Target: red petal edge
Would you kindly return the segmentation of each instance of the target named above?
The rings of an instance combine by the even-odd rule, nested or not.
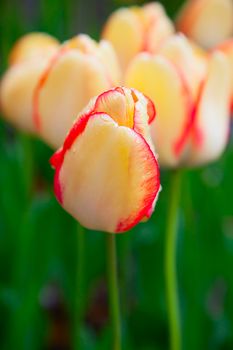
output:
[[[156,110],[155,106],[153,102],[149,97],[144,95],[146,98],[148,102],[147,105],[147,111],[149,118],[148,122],[150,125],[155,118],[156,116]]]
[[[194,118],[193,135],[192,134],[194,145],[197,147],[201,147],[203,142],[203,135],[202,131],[198,126],[198,122],[197,115],[199,106],[205,85],[205,81],[206,80],[202,81],[199,87],[199,91],[198,92],[196,102],[193,111]]]
[[[103,102],[105,102],[106,99],[110,96],[116,92],[117,92],[124,95],[125,96],[124,90],[120,87],[116,87],[118,88],[111,89],[100,94],[97,98],[95,102],[94,108],[93,108],[94,110],[98,109],[100,104]]]
[[[195,122],[196,110],[196,106],[191,96],[191,93],[185,77],[181,70],[174,64],[172,62],[172,64],[180,78],[183,88],[183,94],[186,105],[186,114],[187,112],[185,124],[180,136],[178,138],[176,142],[174,143],[173,148],[174,154],[175,154],[177,158],[181,153],[189,136],[191,133],[193,126]]]
[[[63,201],[62,196],[62,190],[61,185],[59,179],[59,175],[61,167],[62,166],[65,154],[71,147],[74,141],[83,133],[90,118],[99,115],[104,115],[104,113],[91,111],[90,113],[82,115],[78,120],[73,126],[72,128],[65,139],[63,147],[53,154],[53,155],[50,159],[50,163],[53,168],[55,168],[54,187],[55,194],[58,201],[62,204]]]
[[[153,191],[150,191],[150,193],[144,200],[142,207],[139,211],[135,216],[134,218],[130,217],[124,220],[119,222],[116,228],[116,233],[122,233],[131,229],[137,224],[145,217],[149,218],[152,215],[154,202],[155,202],[159,192],[160,188],[159,166],[156,158],[148,143],[146,141],[139,133],[135,132],[142,140],[144,143],[154,163],[155,168],[156,170],[155,171],[157,175],[158,176],[154,178],[153,187]]]
[[[150,123],[155,119],[156,115],[156,110],[155,106],[153,102],[148,96],[143,93],[142,93],[139,91],[144,97],[147,101],[147,113],[149,117],[148,122],[148,124],[152,124]],[[137,100],[138,102],[137,90],[133,88],[131,88],[131,93],[135,103],[135,107],[136,105]]]
[[[75,123],[67,136],[64,143],[63,147],[56,152],[54,154],[50,159],[50,162],[51,166],[55,168],[54,185],[54,190],[56,197],[61,204],[63,203],[62,192],[62,190],[59,178],[60,171],[64,158],[64,156],[67,150],[69,150],[76,138],[85,130],[87,123],[89,119],[92,114],[92,111],[91,113],[81,116],[79,120]]]

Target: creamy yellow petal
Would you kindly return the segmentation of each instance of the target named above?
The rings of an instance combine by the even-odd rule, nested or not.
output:
[[[116,85],[116,86],[120,85],[122,79],[120,66],[117,58],[116,53],[111,43],[105,40],[102,40],[98,43],[87,35],[85,34],[80,34],[65,42],[62,46],[71,49],[76,49],[84,54],[92,55],[98,58],[105,66],[109,76],[109,80],[112,80],[112,85]]]
[[[76,50],[69,50],[58,59],[48,73],[43,84],[38,91],[38,106],[35,106],[39,116],[39,131],[41,136],[47,143],[56,148],[60,146],[64,140],[66,134],[77,115],[89,101],[94,96],[102,92],[111,87],[111,83],[108,79],[105,66],[94,57],[90,55],[86,55]]]
[[[105,66],[108,72],[109,78],[111,81],[112,79],[112,85],[115,86],[121,85],[122,81],[122,74],[119,61],[118,60],[116,53],[111,43],[105,40],[101,40],[99,46],[97,56]]]
[[[218,52],[212,55],[210,62],[208,76],[203,86],[200,99],[198,106],[195,127],[193,135],[193,142],[192,153],[189,158],[190,165],[197,165],[215,160],[221,155],[224,150],[228,140],[230,123],[229,103],[230,99],[230,82],[228,62],[225,56],[222,53]]]
[[[1,107],[3,115],[8,121],[18,128],[25,131],[31,132],[35,132],[35,128],[32,117],[33,97],[34,90],[43,71],[48,63],[47,60],[32,60],[28,62],[24,62],[18,65],[11,66],[3,77],[1,82],[0,89],[0,93]]]
[[[149,203],[152,207],[152,202],[156,198],[159,187],[158,168],[153,154],[143,138],[132,130],[126,127],[118,126],[109,116],[102,114],[91,116],[85,129],[82,133],[74,142],[71,147],[65,154],[64,160],[61,166],[59,174],[59,180],[62,192],[62,206],[83,225],[90,229],[100,230],[110,232],[125,231],[142,219],[143,211]]]
[[[134,87],[152,99],[155,105],[157,112],[156,119],[152,122],[151,127],[152,138],[154,142],[156,152],[158,152],[160,164],[163,166],[175,166],[179,164],[181,156],[181,149],[179,149],[179,145],[183,137],[190,119],[191,104],[190,97],[184,89],[181,77],[173,65],[165,58],[161,56],[152,56],[145,54],[140,54],[131,63],[126,73],[126,86]],[[182,148],[186,145],[181,144]]]
[[[105,92],[98,97],[95,104],[95,108],[94,108],[96,112],[102,112],[106,113],[121,126],[126,126],[133,129],[134,119],[134,102],[132,96],[130,96],[132,100],[127,103],[126,98],[124,91],[111,90],[106,92]]]
[[[156,25],[152,26],[149,32],[148,31],[147,46],[147,50],[152,53],[156,53],[157,51],[166,40],[173,34],[174,30],[171,21],[167,19],[163,19]]]
[[[233,40],[229,40],[229,41],[223,43],[216,49],[221,51],[227,56],[229,63],[229,72],[231,79],[231,112],[233,115]]]
[[[194,99],[197,97],[199,86],[206,74],[207,64],[207,58],[203,55],[200,54],[196,47],[193,46],[185,36],[181,34],[176,34],[178,35],[171,36],[164,44],[158,52],[169,59],[179,70],[182,74],[188,85]]]
[[[144,137],[148,143],[148,144],[152,145],[150,133],[149,125],[155,116],[155,110],[153,104],[153,102],[148,100],[144,95],[135,89],[131,89],[123,87],[118,87],[105,92],[93,100],[96,102],[90,102],[90,107],[92,105],[92,111],[105,113],[109,115],[119,126],[124,126],[128,127],[132,129]],[[91,109],[87,109],[82,112],[82,114],[87,114]]]
[[[150,3],[143,6],[143,12],[147,18],[146,39],[147,44],[146,46],[146,50],[152,53],[156,53],[157,51],[163,43],[167,39],[174,33],[174,26],[172,22],[166,14],[163,6],[159,3]]]
[[[109,18],[105,26],[103,33],[103,38],[110,41],[115,49],[122,67],[124,71],[128,64],[133,57],[143,48],[144,40],[144,29],[143,25],[139,20],[138,16],[132,11],[130,9],[122,8],[113,13]]]
[[[64,46],[71,49],[76,49],[82,52],[82,53],[91,54],[95,54],[98,49],[98,45],[96,41],[91,38],[91,37],[85,34],[79,34],[74,37],[64,42],[63,45]]]
[[[31,33],[24,36],[18,40],[11,51],[9,59],[9,64],[14,64],[22,62],[26,60],[37,59],[42,59],[46,56],[47,57],[52,56],[56,52],[59,47],[59,41],[55,38],[47,34],[43,33],[39,33],[35,32],[36,33]]]

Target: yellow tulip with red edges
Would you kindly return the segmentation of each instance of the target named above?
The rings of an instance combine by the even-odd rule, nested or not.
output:
[[[230,119],[229,108],[231,91],[228,61],[224,54],[218,51],[208,55],[190,42],[183,35],[176,35],[166,42],[157,55],[146,53],[138,54],[130,64],[126,73],[126,86],[132,86],[149,96],[156,105],[157,113],[156,123],[152,122],[151,129],[152,136],[161,166],[173,167],[184,166],[195,166],[215,160],[221,155],[228,141]]]
[[[17,41],[12,50],[9,57],[9,67],[2,79],[0,87],[0,100],[2,113],[7,120],[19,129],[33,133],[35,132],[35,126],[32,118],[33,94],[39,78],[46,67],[51,58],[59,48],[59,42],[54,38],[47,34],[41,33],[32,33],[26,35]]]
[[[103,31],[103,37],[111,42],[115,49],[123,70],[125,70],[131,59],[139,52],[144,51],[155,52],[167,38],[174,33],[174,27],[172,21],[167,16],[164,9],[160,3],[156,2],[152,2],[143,6],[134,6],[127,8],[121,8],[117,10],[111,15],[107,21]]]
[[[72,125],[73,121],[76,116],[85,106],[92,97],[99,94],[112,87],[119,85],[121,77],[120,71],[116,57],[113,49],[109,43],[103,40],[99,44],[86,35],[81,34],[63,44],[58,52],[40,78],[35,91],[33,104],[34,108],[34,112],[33,116],[37,131],[41,138],[54,148],[58,148],[63,142],[68,131]]]
[[[91,229],[115,233],[127,231],[141,221],[151,217],[160,189],[159,170],[155,152],[150,138],[149,125],[155,117],[155,112],[153,104],[150,100],[136,90],[119,87],[107,91],[92,99],[88,105],[77,118],[66,138],[63,145],[51,158],[51,163],[55,169],[54,187],[57,199],[65,209],[84,226]]]
[[[186,1],[177,18],[177,29],[185,34],[197,43],[207,49],[212,48],[229,38],[233,35],[233,0],[189,0]]]

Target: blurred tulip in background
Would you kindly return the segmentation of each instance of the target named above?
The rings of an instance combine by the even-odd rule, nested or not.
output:
[[[18,128],[24,131],[35,133],[35,127],[32,116],[33,112],[33,94],[38,81],[42,73],[47,66],[51,58],[59,48],[59,42],[54,38],[47,34],[39,33],[32,33],[24,36],[15,44],[10,53],[9,58],[9,67],[2,79],[0,87],[0,94],[1,106],[4,117],[11,123]]]
[[[157,121],[151,125],[152,137],[158,154],[161,165],[170,167],[185,166],[195,166],[215,160],[222,154],[228,141],[230,122],[229,108],[231,91],[228,60],[221,52],[214,52],[210,57],[195,46],[191,45],[187,39],[179,34],[170,38],[155,55],[148,53],[142,53],[136,56],[130,64],[126,73],[126,85],[134,87],[151,97],[157,108]]]

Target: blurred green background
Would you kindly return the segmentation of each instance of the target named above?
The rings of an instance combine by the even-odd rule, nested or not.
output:
[[[38,349],[68,350],[72,348],[72,326],[75,315],[76,288],[78,275],[78,246],[77,223],[61,209],[54,197],[52,187],[53,172],[50,168],[48,161],[52,151],[39,141],[16,131],[1,119],[0,124],[0,314],[0,350],[34,350]],[[178,260],[179,293],[182,317],[183,350],[233,350],[233,139],[223,157],[217,162],[207,167],[183,172],[182,195],[180,210]],[[167,206],[169,202],[169,172],[162,172],[161,179],[163,190],[151,220],[145,224],[141,224],[130,232],[117,237],[123,322],[123,341],[125,350],[157,350],[168,349],[168,329],[164,285],[164,236]],[[12,45],[20,36],[30,31],[46,31],[62,40],[81,32],[86,32],[95,38],[99,37],[102,25],[111,11],[120,6],[143,2],[112,0],[71,0],[0,0],[0,17],[1,73],[7,66],[7,56]],[[82,331],[82,350],[111,350],[107,295],[104,233],[86,231],[84,242],[85,254],[84,258],[85,268],[82,305],[85,321]],[[183,0],[163,0],[168,13],[172,18]]]

